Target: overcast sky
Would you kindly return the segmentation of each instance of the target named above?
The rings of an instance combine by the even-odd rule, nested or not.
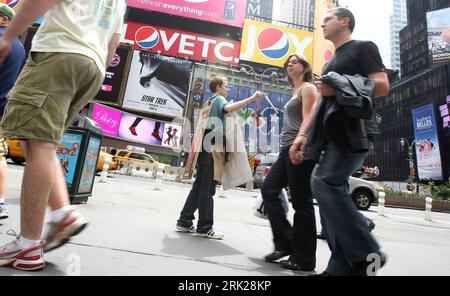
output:
[[[385,66],[390,68],[391,64],[390,59],[390,30],[389,19],[393,12],[393,0],[340,0],[339,2],[341,6],[349,8],[354,13],[356,20],[356,27],[353,36],[354,39],[370,40],[376,43],[380,50]]]

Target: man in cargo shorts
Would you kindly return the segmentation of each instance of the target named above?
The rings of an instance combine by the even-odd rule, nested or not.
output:
[[[21,234],[16,236],[16,240],[0,247],[0,266],[9,266],[22,270],[36,270],[44,268],[43,251],[49,251],[62,245],[85,228],[88,221],[71,207],[61,166],[56,155],[56,148],[65,130],[76,117],[78,113],[97,93],[104,79],[106,68],[110,63],[120,40],[120,36],[126,4],[123,0],[29,0],[23,2],[21,8],[0,40],[0,64],[3,62],[11,47],[11,40],[19,34],[47,11],[46,18],[35,36],[29,58],[20,76],[8,97],[9,101],[1,123],[2,129],[0,136],[21,139],[26,153],[26,162],[21,193]],[[52,208],[52,219],[44,242],[40,242],[47,204]]]

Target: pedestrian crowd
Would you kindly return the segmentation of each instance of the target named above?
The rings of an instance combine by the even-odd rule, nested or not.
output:
[[[371,232],[375,224],[360,214],[350,196],[348,180],[362,165],[379,132],[374,101],[377,97],[388,95],[389,83],[378,48],[373,42],[351,39],[356,22],[352,12],[344,7],[329,10],[322,23],[324,37],[335,45],[336,52],[331,60],[325,65],[321,76],[314,75],[309,61],[298,54],[292,54],[285,61],[284,68],[292,89],[292,98],[285,104],[279,156],[266,177],[261,190],[273,236],[274,250],[263,258],[269,262],[279,263],[282,268],[315,274],[316,264],[317,232],[313,198],[318,202],[322,229],[320,236],[326,240],[331,253],[326,270],[319,274],[325,276],[356,276],[373,275],[386,263],[386,257]],[[100,88],[119,42],[126,5],[125,0],[27,0],[17,14],[5,4],[0,4],[0,102],[2,119],[0,129],[0,219],[6,219],[9,215],[5,199],[7,180],[4,138],[19,139],[26,154],[26,162],[20,196],[21,221],[20,233],[9,232],[16,239],[0,247],[0,266],[12,267],[20,270],[39,270],[45,267],[44,253],[62,246],[86,228],[88,222],[78,210],[71,206],[61,165],[56,155],[56,148],[64,132],[73,122],[82,108],[93,98]],[[224,234],[214,229],[214,197],[216,188],[227,173],[227,164],[233,160],[233,152],[226,149],[229,139],[223,119],[249,104],[267,98],[263,91],[257,91],[247,99],[232,103],[226,101],[230,91],[227,78],[215,75],[209,85],[212,95],[204,104],[207,120],[199,138],[203,149],[193,158],[197,165],[197,175],[176,223],[176,230],[210,239],[223,240]],[[18,36],[45,13],[45,20],[37,32],[27,59]],[[288,186],[294,213],[292,224],[288,219],[279,195]],[[46,209],[50,206],[51,215],[46,234],[42,239]],[[167,129],[168,141],[177,141],[176,129]],[[379,260],[375,269],[371,269],[374,254]],[[129,129],[134,135],[137,123]],[[198,211],[198,222],[193,224]]]

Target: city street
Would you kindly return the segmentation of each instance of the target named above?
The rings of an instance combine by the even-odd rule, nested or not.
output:
[[[76,206],[90,221],[90,226],[66,246],[45,255],[48,267],[43,271],[31,274],[8,268],[0,268],[0,275],[79,275],[216,276],[290,276],[303,274],[282,269],[276,264],[267,263],[262,260],[263,256],[272,251],[272,235],[268,221],[254,217],[251,210],[258,191],[233,190],[225,192],[225,197],[215,197],[215,228],[225,233],[224,241],[214,241],[174,231],[177,218],[191,185],[167,181],[163,181],[162,190],[154,191],[154,179],[136,178],[109,174],[108,183],[99,183],[99,176],[95,181],[93,195],[86,204]],[[377,207],[373,207],[365,214],[376,222],[374,233],[389,257],[387,264],[378,275],[414,275],[419,276],[450,275],[450,214],[433,213],[433,222],[423,221],[424,211],[386,208],[386,217],[377,216]],[[0,221],[0,244],[10,241],[13,237],[6,235],[8,229],[19,231],[19,197],[23,166],[9,164],[9,182],[7,198],[10,211],[10,219]],[[323,272],[330,254],[325,241],[318,241],[317,260],[317,272]],[[293,213],[291,208],[289,213],[291,218]],[[318,219],[318,207],[315,212]]]

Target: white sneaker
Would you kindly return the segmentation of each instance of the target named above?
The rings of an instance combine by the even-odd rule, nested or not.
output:
[[[5,219],[7,219],[9,216],[8,207],[7,205],[2,203],[1,205],[0,203],[0,220]]]
[[[14,231],[10,230],[6,234],[14,236],[17,238],[11,242],[0,247],[0,266],[5,267],[12,267],[19,270],[27,271],[31,271],[43,269],[45,266],[45,262],[43,259],[43,250],[42,245],[35,246],[27,249],[23,248],[19,242],[19,236]]]
[[[73,211],[68,212],[64,218],[59,222],[52,222],[48,224],[49,226],[48,231],[45,238],[44,248],[44,252],[48,252],[57,248],[63,245],[69,241],[71,237],[76,235],[83,231],[88,224],[88,221],[76,211],[72,210]]]
[[[195,233],[195,228],[192,224],[191,226],[187,227],[177,224],[176,226],[176,230],[179,232],[188,233]]]
[[[217,233],[214,229],[210,229],[209,231],[205,233],[197,232],[196,234],[197,236],[211,239],[222,240],[224,236],[224,233],[218,232]]]

